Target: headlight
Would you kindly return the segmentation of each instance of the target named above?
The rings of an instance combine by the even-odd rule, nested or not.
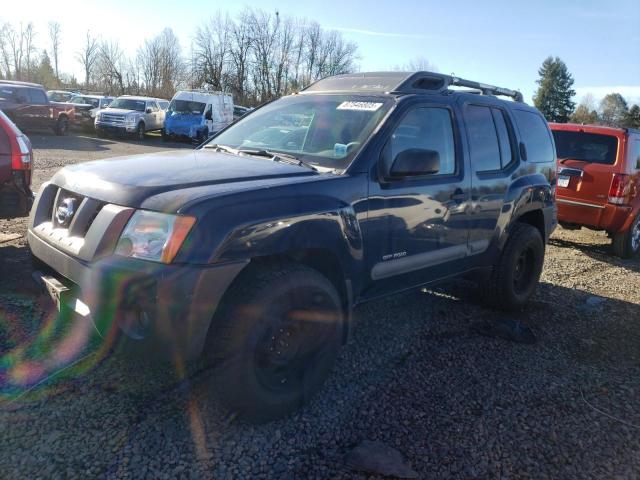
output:
[[[121,235],[117,245],[115,253],[119,255],[164,263],[171,263],[175,257],[195,222],[195,217],[181,216],[148,211],[138,210],[131,217]]]
[[[135,124],[137,119],[137,116],[134,114],[128,114],[127,116],[126,114],[125,120],[127,124]]]
[[[98,112],[95,117],[95,119],[99,121],[101,118],[101,113]]]

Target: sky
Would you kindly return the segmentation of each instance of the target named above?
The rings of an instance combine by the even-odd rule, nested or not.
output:
[[[364,1],[324,0],[255,0],[244,3],[240,0],[136,0],[67,0],[22,0],[0,6],[0,21],[33,22],[37,30],[36,45],[41,48],[48,47],[47,22],[58,21],[62,28],[60,70],[83,78],[82,68],[75,58],[87,29],[107,39],[117,40],[127,54],[133,55],[145,39],[155,36],[165,27],[171,27],[179,38],[185,53],[189,50],[196,27],[218,10],[235,15],[247,6],[317,21],[325,28],[341,31],[345,38],[358,44],[360,71],[387,70],[420,57],[427,59],[440,72],[522,91],[529,103],[536,88],[537,70],[547,55],[559,56],[567,65],[575,80],[576,101],[589,92],[598,100],[611,91],[620,93],[631,103],[640,103],[640,0],[565,0],[526,2],[496,0],[447,2],[427,0]]]

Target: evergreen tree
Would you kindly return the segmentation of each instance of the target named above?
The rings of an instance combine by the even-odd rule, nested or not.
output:
[[[623,124],[628,113],[628,106],[626,100],[618,93],[611,93],[604,97],[600,104],[600,120],[605,125],[617,127]]]
[[[59,85],[57,80],[48,55],[46,50],[43,50],[42,56],[39,64],[33,73],[33,78],[36,82],[41,84],[48,88],[55,88]]]
[[[623,120],[623,126],[629,128],[640,129],[640,106],[634,104],[628,111],[625,116]]]
[[[569,72],[565,63],[558,57],[553,57],[549,56],[543,63],[538,72],[540,77],[537,81],[539,87],[534,97],[534,104],[543,114],[548,121],[563,123],[567,122],[575,107],[575,103],[571,99],[576,94],[572,88],[574,81],[572,76]]]
[[[598,119],[598,115],[596,110],[589,110],[587,106],[580,104],[569,118],[572,123],[585,124],[593,124],[597,123]]]

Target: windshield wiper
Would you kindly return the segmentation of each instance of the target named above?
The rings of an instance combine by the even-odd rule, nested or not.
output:
[[[272,151],[264,149],[239,149],[238,152],[254,156],[265,157],[269,157],[274,161],[296,165],[306,167],[317,172],[317,168],[311,164],[300,159],[294,155],[285,153]]]
[[[240,151],[229,146],[216,144],[212,144],[207,144],[202,147],[202,148],[213,149],[224,152],[229,153],[236,155],[240,155]]]

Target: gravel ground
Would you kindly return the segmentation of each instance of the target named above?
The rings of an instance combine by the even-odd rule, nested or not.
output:
[[[222,411],[206,397],[207,371],[186,372],[179,366],[150,366],[101,353],[99,346],[87,347],[88,355],[79,364],[15,398],[16,391],[0,391],[0,478],[377,478],[348,470],[343,461],[345,454],[362,440],[378,440],[401,452],[421,478],[639,478],[640,472],[640,261],[624,261],[612,257],[607,237],[598,232],[558,230],[550,240],[541,286],[529,308],[512,316],[532,328],[539,341],[530,346],[477,336],[469,328],[474,321],[501,316],[482,305],[471,283],[459,281],[426,291],[412,292],[364,305],[356,310],[357,326],[350,344],[344,349],[334,374],[311,404],[289,418],[261,426],[248,425]],[[0,244],[0,388],[4,369],[12,361],[11,350],[38,341],[38,348],[74,330],[72,325],[54,325],[49,303],[33,286],[24,236]],[[186,145],[162,144],[157,137],[143,142],[117,142],[89,137],[36,135],[32,137],[36,152],[35,187],[67,163]],[[0,221],[1,233],[24,234],[25,220]]]

